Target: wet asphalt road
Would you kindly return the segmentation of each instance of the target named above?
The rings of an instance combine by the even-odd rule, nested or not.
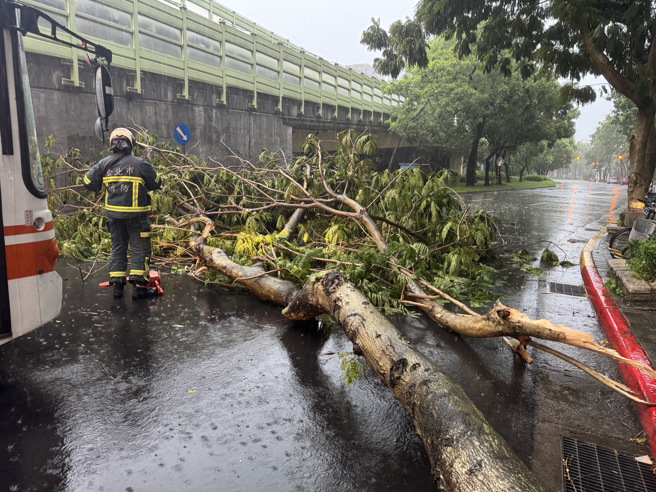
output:
[[[341,330],[316,323],[294,324],[283,319],[278,308],[248,296],[207,286],[185,276],[163,275],[165,295],[155,300],[113,300],[110,291],[96,287],[104,278],[102,273],[82,281],[77,266],[61,259],[57,267],[64,280],[64,307],[59,319],[0,349],[0,490],[125,491],[360,491],[435,490],[429,464],[409,417],[373,374],[348,389],[343,381],[337,354],[352,349]],[[568,436],[638,455],[642,451],[629,440],[641,431],[635,408],[572,366],[550,356],[532,352],[536,362],[528,366],[512,356],[502,340],[465,340],[438,328],[424,317],[394,319],[417,347],[459,381],[487,418],[550,490],[561,490],[561,437]],[[551,240],[554,253],[578,266],[552,268],[540,277],[528,277],[511,270],[504,272],[503,301],[535,318],[545,318],[605,338],[587,298],[556,294],[549,283],[582,285],[578,262],[582,245],[625,206],[626,188],[599,183],[563,182],[558,188],[470,195],[465,199],[476,208],[486,208],[501,217],[508,250],[523,245],[538,256]],[[558,347],[612,377],[620,378],[615,363],[576,350]]]

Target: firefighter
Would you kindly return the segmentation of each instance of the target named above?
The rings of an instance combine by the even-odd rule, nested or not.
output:
[[[157,289],[147,287],[149,280],[149,263],[151,255],[151,226],[148,215],[151,209],[151,199],[149,192],[161,188],[161,181],[152,165],[141,158],[131,155],[136,143],[133,135],[127,128],[116,128],[110,135],[110,155],[97,162],[84,176],[84,185],[89,191],[99,192],[105,187],[105,209],[108,227],[111,234],[112,248],[110,263],[110,280],[115,298],[123,298],[127,275],[133,286],[133,299],[157,295]],[[128,245],[131,251],[131,267],[128,274]]]

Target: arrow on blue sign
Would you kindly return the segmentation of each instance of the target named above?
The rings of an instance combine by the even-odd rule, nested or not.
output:
[[[189,126],[183,123],[176,126],[174,133],[174,137],[176,142],[180,145],[184,146],[188,143],[191,137],[191,132]]]

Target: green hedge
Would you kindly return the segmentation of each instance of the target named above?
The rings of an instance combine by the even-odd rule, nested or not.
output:
[[[631,271],[635,277],[650,282],[656,281],[656,235],[647,240],[639,241],[631,241],[629,245],[631,257],[628,262]]]
[[[546,176],[540,175],[527,175],[522,178],[525,181],[546,181],[550,180],[550,178]]]

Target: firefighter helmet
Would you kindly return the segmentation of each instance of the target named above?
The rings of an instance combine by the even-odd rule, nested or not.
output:
[[[120,151],[126,151],[130,154],[135,145],[135,139],[132,133],[126,128],[119,127],[113,130],[110,136],[110,149],[115,152]]]

